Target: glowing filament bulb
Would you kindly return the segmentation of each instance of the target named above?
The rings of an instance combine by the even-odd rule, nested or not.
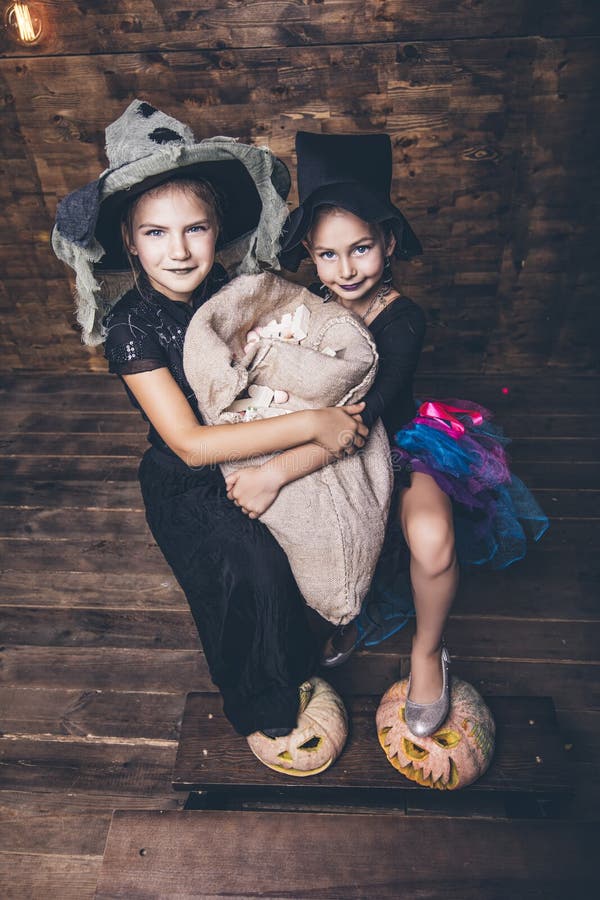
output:
[[[25,44],[33,44],[40,38],[42,31],[42,22],[40,17],[29,6],[26,2],[13,2],[8,6],[5,19],[8,29],[19,42]]]

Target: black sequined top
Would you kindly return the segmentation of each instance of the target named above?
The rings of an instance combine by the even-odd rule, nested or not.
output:
[[[126,293],[104,318],[103,323],[106,333],[104,353],[109,365],[109,371],[118,375],[122,380],[132,405],[138,409],[149,426],[148,441],[159,454],[162,462],[167,462],[178,468],[187,468],[183,462],[169,447],[149,421],[141,407],[123,379],[123,375],[140,373],[164,367],[168,369],[183,392],[199,423],[203,423],[194,393],[186,379],[183,367],[183,350],[185,334],[192,317],[198,308],[228,281],[227,274],[221,266],[215,265],[190,303],[174,301],[152,288],[145,279],[140,280],[140,285]]]

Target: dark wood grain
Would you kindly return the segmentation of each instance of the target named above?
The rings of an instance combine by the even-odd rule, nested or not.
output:
[[[162,796],[175,760],[176,742],[126,741],[98,742],[90,740],[37,738],[33,736],[29,738],[0,738],[3,789],[28,790],[50,789],[54,792],[86,791],[101,793],[133,794],[137,796]]]
[[[126,690],[144,692],[164,691],[171,693],[184,693],[190,690],[216,691],[210,678],[203,652],[193,651],[125,648],[92,648],[88,647],[60,648],[11,645],[0,649],[0,683],[9,686],[48,688],[48,673],[52,672],[52,688],[103,690]]]
[[[43,791],[38,793],[4,790],[0,794],[0,844],[4,852],[96,856],[102,856],[113,809],[125,808],[152,809],[159,805],[164,809],[179,809],[183,801],[182,796],[171,791],[160,798],[129,796],[125,799],[118,794],[98,794],[82,792],[60,794]]]
[[[96,738],[136,738],[161,741],[178,741],[184,701],[184,693],[119,691],[102,690],[68,690],[50,687],[46,690],[16,686],[0,686],[0,707],[2,711],[2,729],[5,734],[52,734]]]
[[[181,813],[116,813],[113,819],[97,895],[100,900],[111,898],[157,898],[165,895],[176,879],[178,895],[183,898],[274,896],[281,898],[395,898],[436,898],[442,895],[452,900],[499,900],[505,896],[561,898],[567,890],[588,893],[594,882],[593,850],[598,830],[574,823],[474,821],[408,818],[398,814],[368,815],[297,813],[235,813],[210,811]],[[429,860],[436,864],[423,865],[420,854],[398,853],[399,846],[427,847]],[[457,853],[457,847],[468,847],[468,867],[462,853]],[[192,854],[197,865],[186,865]]]
[[[76,607],[113,609],[170,610],[187,610],[187,602],[173,575],[165,574],[163,578],[153,574],[140,573],[133,579],[124,579],[122,575],[111,573],[98,574],[93,572],[14,572],[4,571],[2,579],[1,602],[6,605],[28,606],[41,605],[57,609],[63,607],[72,608]]]
[[[29,49],[13,44],[4,34],[0,43],[0,54],[11,57],[34,57],[41,55],[87,54],[140,51],[302,46],[314,44],[359,43],[370,41],[417,40],[436,38],[494,38],[506,35],[585,35],[600,27],[595,9],[583,0],[555,3],[549,8],[525,4],[519,0],[503,3],[497,0],[480,5],[450,8],[443,0],[414,3],[409,10],[398,0],[389,0],[385,3],[367,4],[354,0],[330,0],[326,3],[309,3],[290,0],[254,0],[231,3],[214,0],[199,5],[193,0],[178,0],[174,3],[140,1],[115,4],[69,0],[38,0],[46,30],[41,43]]]
[[[102,855],[39,854],[22,852],[17,853],[0,851],[0,881],[3,886],[4,897],[8,900],[24,900],[38,896],[60,896],[62,900],[94,900],[97,880],[101,869]]]
[[[103,168],[103,129],[137,95],[191,123],[198,137],[231,133],[245,141],[265,142],[293,168],[293,137],[298,128],[337,133],[387,131],[395,146],[393,198],[403,206],[426,248],[424,255],[398,272],[402,288],[426,308],[430,322],[421,369],[489,372],[546,371],[546,367],[598,371],[591,339],[596,315],[595,292],[597,261],[593,239],[595,166],[597,135],[598,38],[594,35],[544,37],[522,3],[516,5],[527,36],[468,37],[449,40],[442,34],[419,41],[404,38],[405,12],[397,22],[385,3],[382,30],[378,16],[368,18],[379,33],[375,43],[352,17],[344,25],[353,32],[352,44],[339,43],[334,31],[288,46],[238,49],[227,42],[209,49],[173,50],[166,46],[140,52],[126,32],[127,52],[105,52],[72,56],[29,54],[25,58],[0,60],[1,95],[6,98],[4,215],[0,228],[0,252],[6,275],[1,303],[6,324],[1,336],[5,368],[105,369],[100,352],[83,350],[74,329],[72,294],[65,272],[49,250],[48,240],[57,199],[95,177]],[[292,4],[303,15],[331,4]],[[232,12],[222,5],[211,17],[216,22]],[[312,277],[305,267],[300,280]]]

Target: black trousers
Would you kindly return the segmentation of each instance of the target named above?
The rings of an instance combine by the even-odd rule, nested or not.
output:
[[[261,521],[248,519],[227,497],[225,483],[219,468],[204,467],[196,470],[178,468],[163,462],[152,448],[143,457],[138,472],[149,528],[186,596],[198,630],[212,678],[222,693],[225,714],[238,732],[244,735],[263,728],[296,727],[300,683],[313,673],[317,660],[316,641],[308,625],[304,601],[292,574],[284,552]]]

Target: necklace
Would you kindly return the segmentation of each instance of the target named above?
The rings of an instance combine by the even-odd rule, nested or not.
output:
[[[365,312],[360,315],[364,322],[378,302],[383,309],[387,305],[387,296],[391,291],[391,284],[383,284],[378,290],[376,294],[369,304]]]

